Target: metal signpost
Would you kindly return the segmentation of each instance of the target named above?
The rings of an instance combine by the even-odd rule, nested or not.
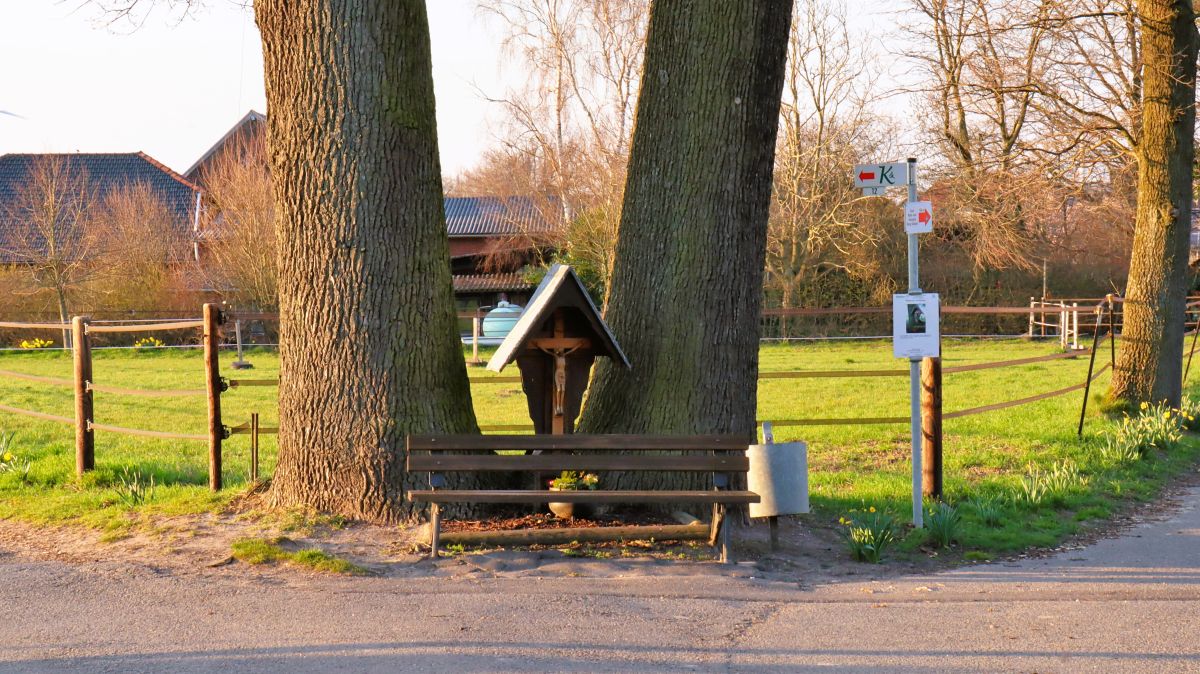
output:
[[[888,188],[906,185],[908,190],[905,212],[905,227],[908,238],[908,290],[906,295],[897,295],[894,301],[894,334],[920,336],[914,343],[928,345],[900,353],[900,339],[895,340],[897,356],[910,359],[910,386],[912,465],[912,510],[914,527],[923,528],[922,467],[920,397],[920,364],[922,356],[937,356],[939,337],[937,316],[938,302],[936,295],[925,298],[919,285],[918,234],[932,231],[933,211],[931,204],[918,201],[916,178],[916,159],[910,158],[905,162],[864,165],[856,166],[854,174],[855,187],[863,189],[864,196],[882,196]]]

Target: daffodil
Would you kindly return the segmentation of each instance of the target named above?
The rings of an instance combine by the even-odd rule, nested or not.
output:
[[[1142,402],[1140,405],[1140,410],[1144,410],[1148,409],[1150,403],[1146,402]]]

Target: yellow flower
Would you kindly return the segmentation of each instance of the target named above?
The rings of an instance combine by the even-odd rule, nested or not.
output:
[[[840,517],[839,519],[839,523],[844,525],[845,524],[847,523],[846,519],[844,517]]]
[[[1171,412],[1168,411],[1163,413],[1163,419],[1170,419],[1171,415]]]
[[[3,462],[8,462],[12,460],[13,456],[11,452],[5,452],[5,453],[2,458]]]
[[[1140,405],[1140,409],[1144,410],[1148,409],[1149,405],[1148,402],[1142,402]]]
[[[873,513],[876,512],[876,508],[872,506],[872,507],[869,508],[869,512]]]

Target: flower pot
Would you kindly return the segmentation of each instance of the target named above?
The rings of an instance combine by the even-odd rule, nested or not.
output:
[[[548,505],[551,512],[557,517],[565,519],[579,518],[583,519],[588,518],[593,516],[595,512],[594,505],[586,503],[558,502],[549,502]],[[551,486],[550,491],[563,491]]]

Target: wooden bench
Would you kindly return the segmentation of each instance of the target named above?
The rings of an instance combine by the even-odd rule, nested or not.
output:
[[[725,514],[728,505],[760,502],[755,492],[730,490],[735,475],[747,473],[746,438],[722,435],[694,436],[586,435],[485,436],[475,435],[412,435],[407,437],[407,469],[411,472],[430,472],[430,490],[409,490],[407,500],[430,503],[430,557],[437,558],[440,538],[440,503],[538,503],[561,502],[601,504],[650,504],[683,503],[711,504],[710,542],[718,544],[723,563],[731,560]],[[557,475],[562,471],[654,471],[712,473],[711,490],[581,490],[577,491],[519,490],[450,490],[443,473],[524,471]],[[522,452],[518,454],[495,454],[499,451]],[[626,453],[647,451],[660,453]]]

